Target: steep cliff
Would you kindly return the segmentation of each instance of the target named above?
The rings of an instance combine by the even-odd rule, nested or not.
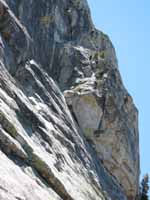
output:
[[[139,149],[138,126],[138,113],[130,96],[123,85],[119,71],[114,48],[108,36],[94,27],[86,0],[42,0],[38,1],[27,0],[0,0],[0,125],[0,200],[47,200],[51,199],[74,200],[134,200],[138,197],[139,174]]]

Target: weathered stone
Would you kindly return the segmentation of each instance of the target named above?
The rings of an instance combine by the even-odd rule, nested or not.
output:
[[[5,53],[5,62],[6,66],[12,74],[14,74],[16,70],[18,65],[22,62],[24,62],[26,61],[29,48],[29,43],[31,43],[31,39],[26,29],[19,21],[12,12],[9,8],[5,1],[1,0],[0,3],[0,32],[4,40],[5,44],[5,49],[4,47]]]
[[[60,1],[44,0],[38,2],[30,0],[26,1],[14,0],[0,0],[0,116],[0,169],[0,200],[44,200],[54,199],[61,200],[109,200],[134,200],[138,194],[139,162],[139,148],[137,120],[137,111],[130,96],[124,87],[118,70],[118,66],[114,48],[108,36],[100,31],[96,30],[92,22],[89,9],[86,0],[64,0]]]
[[[138,138],[137,111],[133,104],[132,99],[123,87],[122,84],[120,86],[121,81],[117,69],[112,70],[107,72],[101,75],[101,79],[93,78],[84,79],[84,83],[75,86],[70,90],[64,92],[68,105],[72,107],[72,111],[75,116],[79,126],[82,130],[88,140],[91,140],[97,153],[99,157],[103,162],[104,165],[111,175],[113,175],[123,187],[127,195],[134,198],[138,192],[138,185],[139,165],[139,159]]]

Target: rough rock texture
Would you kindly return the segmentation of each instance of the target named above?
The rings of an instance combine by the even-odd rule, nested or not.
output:
[[[135,200],[138,194],[139,174],[139,148],[137,111],[130,96],[124,87],[118,70],[118,66],[114,48],[108,36],[95,29],[91,19],[90,12],[86,0],[42,0],[38,2],[30,0],[26,1],[20,0],[0,0],[0,163],[0,200],[44,200],[54,199],[71,200]]]

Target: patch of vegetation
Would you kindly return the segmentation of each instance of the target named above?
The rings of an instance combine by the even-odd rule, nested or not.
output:
[[[100,50],[102,51],[97,51],[90,57],[92,61],[93,60],[98,61],[100,59],[105,59],[106,55],[106,51],[104,50]]]
[[[24,144],[23,149],[24,147],[24,149],[27,153],[28,154],[28,158],[27,162],[32,166],[39,172],[41,173],[45,173],[47,168],[45,162],[39,157],[35,154],[34,154],[33,150],[28,144]]]
[[[149,199],[148,195],[149,191],[149,177],[147,173],[143,178],[141,182],[140,189],[140,198],[138,199],[143,200],[148,200]]]
[[[85,128],[84,131],[86,138],[89,139],[93,136],[93,131],[95,131],[91,128]]]
[[[95,97],[91,95],[92,96],[88,95],[84,95],[81,97],[82,99],[85,103],[85,104],[90,105],[93,109],[96,108],[94,109],[98,108],[98,107]]]
[[[105,53],[107,52],[103,51],[101,51],[100,50],[99,55],[103,60],[105,57]]]
[[[32,155],[32,160],[31,161],[34,166],[36,166],[36,170],[37,169],[41,171],[44,169],[45,169],[45,165],[44,161],[41,160],[37,155],[33,154]]]
[[[8,133],[14,138],[17,136],[17,131],[14,125],[6,118],[5,114],[1,111],[0,112],[0,123],[4,130]]]
[[[32,152],[31,154],[28,154],[29,158],[28,156],[28,161],[31,166],[37,170],[37,171],[42,177],[47,178],[49,175],[49,170],[47,164],[38,156]]]
[[[105,130],[95,130],[94,133],[95,136],[98,137],[102,134],[105,134]]]
[[[54,22],[54,16],[48,15],[46,16],[44,16],[40,18],[40,23],[43,25],[48,26],[52,23]]]

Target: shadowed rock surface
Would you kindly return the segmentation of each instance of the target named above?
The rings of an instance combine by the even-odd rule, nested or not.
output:
[[[9,200],[55,200],[135,200],[138,194],[139,176],[139,147],[138,124],[138,113],[130,96],[123,85],[119,71],[114,48],[109,38],[103,32],[96,30],[92,22],[89,9],[86,0],[64,0],[60,1],[54,0],[29,1],[17,0],[0,0],[0,163],[0,200]]]

